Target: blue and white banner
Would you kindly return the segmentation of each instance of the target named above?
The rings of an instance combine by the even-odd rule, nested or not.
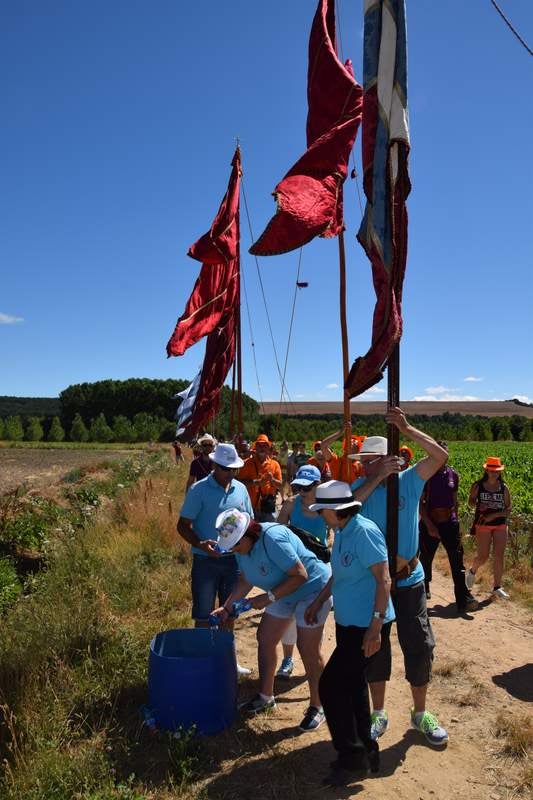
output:
[[[199,388],[202,370],[200,369],[193,381],[185,390],[174,395],[173,399],[182,398],[178,406],[176,414],[177,425],[176,436],[180,436],[186,429],[186,422],[191,418]]]

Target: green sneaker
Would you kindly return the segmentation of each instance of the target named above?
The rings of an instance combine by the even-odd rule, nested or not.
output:
[[[434,746],[443,746],[447,744],[449,738],[446,730],[440,726],[436,717],[428,711],[421,712],[415,714],[414,709],[411,709],[411,727],[424,734],[427,741]]]
[[[388,714],[386,710],[371,713],[371,738],[375,741],[385,733],[388,727]]]

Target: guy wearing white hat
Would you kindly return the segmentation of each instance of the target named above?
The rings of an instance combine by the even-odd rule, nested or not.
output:
[[[200,455],[191,462],[188,481],[186,487],[187,490],[197,481],[201,480],[209,475],[212,470],[212,463],[209,457],[218,442],[208,433],[205,433],[197,439],[197,444],[200,449]]]
[[[428,456],[399,474],[398,552],[396,573],[393,577],[397,589],[393,593],[398,637],[404,656],[406,680],[410,683],[414,706],[411,712],[411,726],[424,734],[427,741],[434,746],[445,746],[449,738],[446,730],[440,726],[435,716],[426,710],[426,700],[435,643],[427,612],[423,569],[417,556],[419,548],[419,502],[426,482],[440,469],[447,459],[447,452],[431,437],[410,425],[400,408],[390,408],[385,417],[387,422],[396,426],[403,436],[417,443]],[[387,439],[379,436],[366,437],[359,453],[349,457],[362,461],[366,476],[352,483],[355,497],[363,502],[361,513],[386,533],[387,493],[384,469],[395,457],[387,457]],[[385,643],[367,671],[373,705],[372,722],[372,735],[376,739],[384,733],[388,726],[388,716],[384,707],[386,683],[390,678],[390,646]],[[400,460],[396,459],[396,469],[389,469],[389,473],[400,469]]]
[[[238,577],[238,570],[235,555],[221,554],[216,546],[217,542],[216,520],[223,510],[236,508],[253,516],[250,498],[245,486],[233,476],[243,463],[233,444],[219,443],[209,456],[213,469],[212,473],[192,485],[185,498],[177,525],[178,534],[192,546],[193,560],[191,575],[192,615],[196,627],[208,627],[208,617],[216,606],[217,596],[219,605],[223,605],[233,589]]]

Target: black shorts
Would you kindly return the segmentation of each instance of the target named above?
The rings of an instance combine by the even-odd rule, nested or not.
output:
[[[411,686],[422,686],[430,682],[435,642],[430,622],[428,618],[424,582],[420,582],[412,586],[398,588],[392,597],[395,610],[398,639],[404,656],[405,676]],[[391,651],[389,638],[383,638],[381,649],[370,660],[366,670],[367,681],[372,682],[389,681],[391,673]]]

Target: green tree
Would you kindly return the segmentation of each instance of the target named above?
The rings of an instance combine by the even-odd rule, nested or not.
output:
[[[78,412],[74,417],[70,431],[70,440],[74,442],[87,442],[89,437],[88,431],[80,414]]]
[[[120,442],[135,442],[137,438],[136,432],[134,427],[130,420],[126,417],[122,415],[118,415],[113,420],[112,429],[115,441]]]
[[[0,417],[0,440],[4,439],[5,437],[5,427],[3,418]]]
[[[96,418],[92,420],[89,431],[89,440],[93,442],[111,442],[113,439],[113,432],[109,426],[103,413],[100,413]]]
[[[133,422],[136,433],[137,440],[143,442],[152,442],[158,440],[161,427],[161,421],[151,415],[144,412],[140,412],[134,416]]]
[[[26,426],[25,435],[25,441],[40,441],[43,439],[44,433],[42,425],[38,417],[30,417],[27,422]]]
[[[20,417],[18,416],[10,416],[5,421],[5,431],[4,433],[6,440],[13,441],[22,441],[24,436],[24,432]]]
[[[65,437],[65,432],[58,417],[54,416],[51,423],[48,433],[47,437],[47,441],[52,442],[60,442],[64,441]]]

